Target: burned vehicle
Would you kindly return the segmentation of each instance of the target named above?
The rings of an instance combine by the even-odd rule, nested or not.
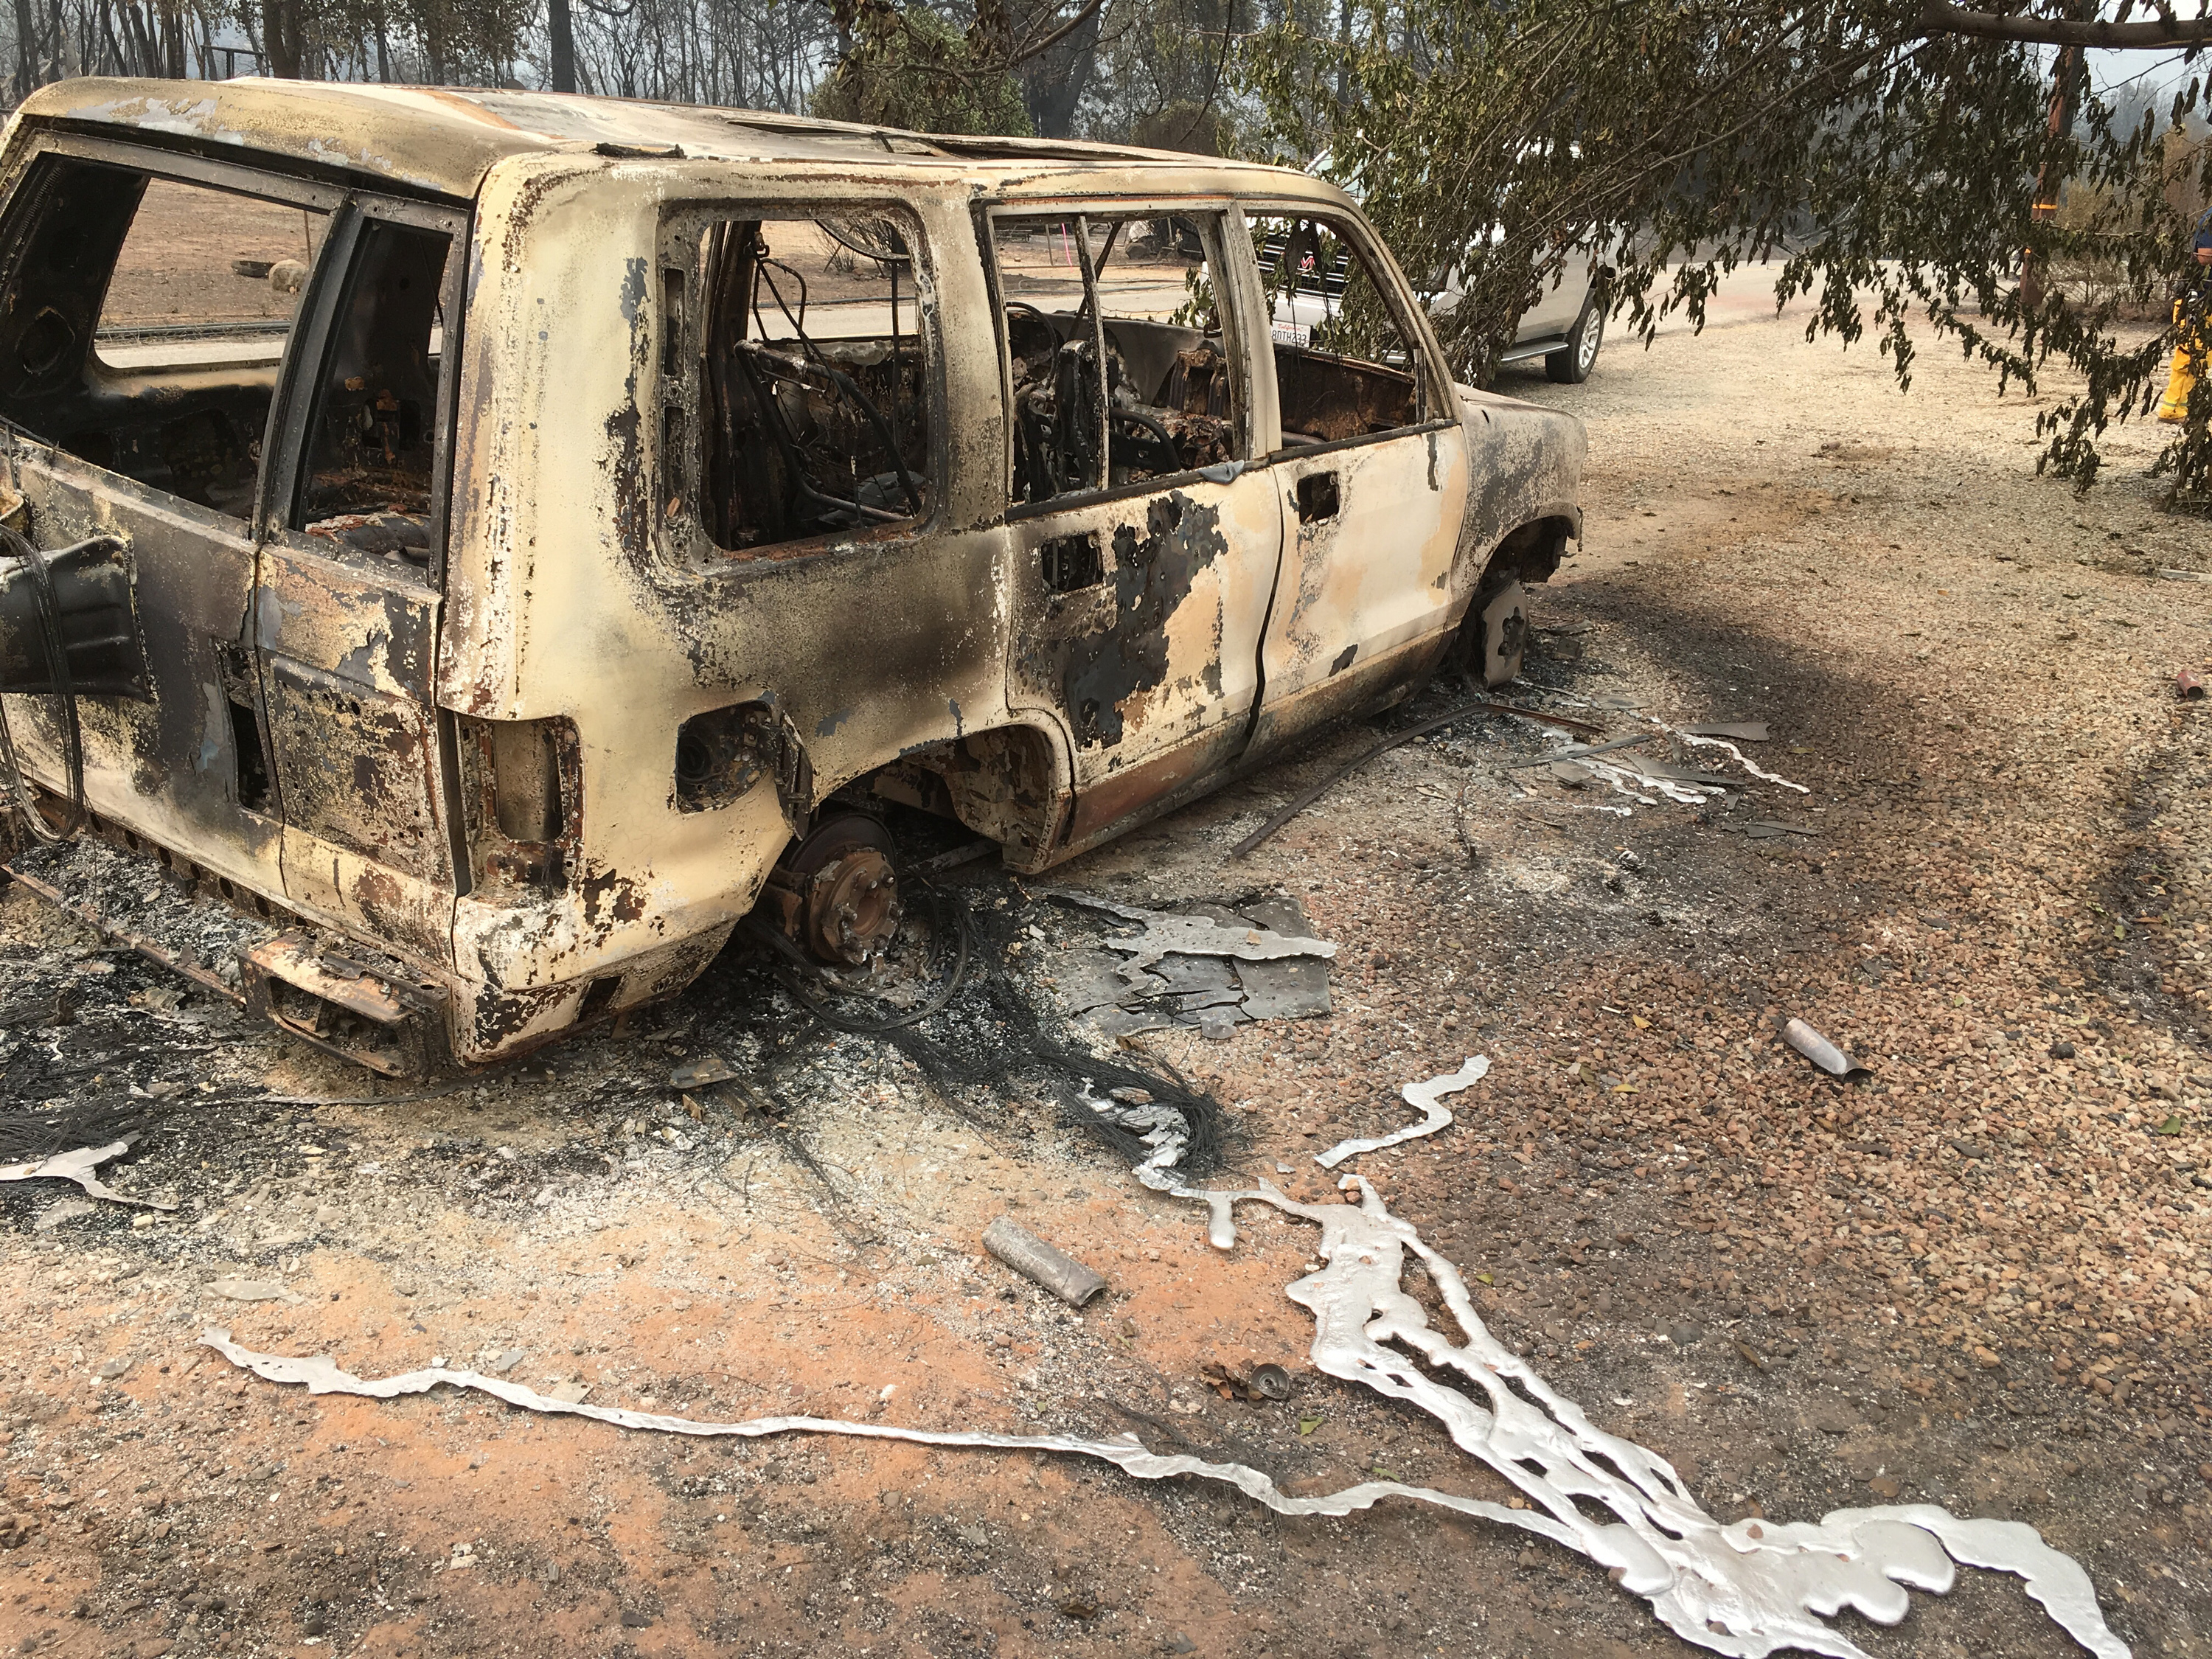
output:
[[[956,818],[1030,872],[1094,847],[1298,744],[1316,726],[1400,699],[1455,649],[1492,684],[1515,672],[1524,583],[1548,576],[1578,527],[1582,429],[1566,416],[1453,386],[1415,296],[1347,198],[1294,172],[1097,145],[907,134],[764,114],[507,92],[287,82],[77,80],[34,93],[10,123],[0,164],[0,671],[9,787],[22,810],[16,877],[309,1041],[395,1077],[492,1061],[682,989],[751,915],[824,962],[865,963],[899,925],[898,855],[884,823],[891,802]],[[1273,235],[1350,262],[1341,328],[1279,343],[1257,250]],[[114,902],[156,871],[201,918],[181,935]],[[96,857],[141,873],[94,880]]]

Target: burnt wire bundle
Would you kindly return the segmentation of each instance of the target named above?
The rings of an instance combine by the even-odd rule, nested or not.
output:
[[[1184,1147],[1176,1171],[1195,1178],[1219,1168],[1224,1161],[1225,1116],[1218,1102],[1163,1060],[1146,1067],[1103,1058],[1054,1036],[1003,966],[1008,938],[973,915],[959,896],[908,878],[927,896],[933,967],[943,975],[935,992],[916,1009],[889,1015],[860,1011],[879,1000],[831,980],[781,952],[771,956],[771,971],[788,994],[815,1018],[837,1030],[881,1037],[914,1063],[945,1099],[965,1111],[978,1093],[1007,1099],[1041,1082],[1051,1090],[1065,1119],[1134,1165],[1154,1151],[1137,1130],[1091,1103],[1137,1094],[1181,1115]]]
[[[66,1152],[106,1146],[144,1129],[143,1110],[132,1107],[88,1104],[55,1114],[0,1111],[0,1165],[37,1163]]]

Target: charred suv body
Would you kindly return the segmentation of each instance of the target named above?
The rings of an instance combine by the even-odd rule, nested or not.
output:
[[[744,112],[453,88],[79,80],[33,94],[7,129],[0,204],[0,665],[15,792],[47,836],[145,860],[254,924],[221,950],[149,946],[308,1039],[395,1076],[490,1060],[682,988],[757,907],[823,957],[863,960],[898,915],[881,802],[957,817],[1031,872],[1101,842],[1296,744],[1314,726],[1401,697],[1456,646],[1493,682],[1514,672],[1522,582],[1547,577],[1578,528],[1582,429],[1566,416],[1452,385],[1419,305],[1351,201],[1292,172],[1092,145],[912,135]],[[1325,319],[1279,331],[1270,283],[1349,265]],[[33,846],[14,868],[50,896],[96,913],[68,858]]]

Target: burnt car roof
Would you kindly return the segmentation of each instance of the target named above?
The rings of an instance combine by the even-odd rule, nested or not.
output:
[[[1216,173],[1227,169],[1310,186],[1299,173],[1181,154],[1075,141],[924,134],[761,112],[535,92],[446,87],[402,87],[246,77],[217,82],[87,76],[38,89],[19,106],[18,118],[38,125],[165,138],[216,153],[256,152],[455,198],[473,198],[486,172],[501,161],[521,155],[599,152],[611,156],[670,155],[708,160],[940,164],[970,173],[981,163],[1144,163]]]

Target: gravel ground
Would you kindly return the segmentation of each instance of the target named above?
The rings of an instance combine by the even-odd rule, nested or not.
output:
[[[1293,896],[1339,953],[1331,1017],[1132,1039],[1210,1085],[1230,1110],[1232,1163],[1310,1197],[1330,1189],[1311,1153],[1404,1121],[1399,1085],[1492,1057],[1451,1128],[1353,1164],[1474,1280],[1485,1318],[1603,1425],[1668,1455],[1715,1514],[1808,1520],[1838,1506],[1916,1500],[2029,1521],[2089,1568],[2111,1622],[2138,1654],[2212,1654],[2212,1435],[2203,1328],[2212,1218],[2205,1035],[2207,706],[2175,698],[2173,671],[2208,665],[2203,586],[2155,572],[2212,568],[2204,522],[2159,511],[2149,429],[2116,433],[2106,483],[2084,501],[2034,474],[2031,407],[1955,361],[1924,356],[1905,397],[1873,353],[1806,345],[1786,319],[1612,347],[1586,387],[1509,383],[1590,423],[1587,543],[1537,602],[1542,632],[1518,697],[1631,733],[1722,720],[1766,721],[1756,778],[1712,748],[1644,747],[1745,785],[1685,804],[1553,775],[1559,735],[1484,718],[1388,754],[1243,862],[1226,848],[1372,734],[1350,731],[1055,878],[1159,907]],[[1584,1561],[1405,1504],[1340,1521],[1279,1521],[1227,1494],[1036,1458],[832,1442],[683,1443],[454,1398],[307,1399],[194,1355],[200,1328],[384,1375],[446,1357],[605,1402],[722,1418],[793,1410],[932,1426],[1070,1427],[1255,1462],[1299,1492],[1390,1474],[1503,1498],[1428,1422],[1306,1368],[1310,1322],[1282,1296],[1314,1235],[1252,1212],[1231,1255],[1211,1252],[1194,1209],[1145,1193],[1037,1087],[947,1100],[896,1051],[808,1027],[736,963],[645,1025],[447,1094],[409,1098],[265,1036],[15,890],[0,895],[9,1007],[63,994],[74,1023],[0,1031],[7,1097],[142,1110],[150,1133],[118,1186],[184,1206],[160,1220],[22,1184],[1,1188],[0,1639],[53,1654],[731,1652],[1674,1655],[1689,1651]],[[1875,1654],[2059,1655],[2074,1650],[2008,1579],[1972,1573],[1893,1630],[1838,1621]],[[998,961],[1040,992],[1102,927],[986,870],[964,888]],[[980,1255],[982,1225],[1006,1212],[1108,1273],[1112,1294],[1076,1315]],[[1224,1401],[1200,1368],[1270,1359],[1293,1370],[1289,1402]],[[1869,1069],[1852,1085],[1817,1074],[1775,1035],[1796,1014]],[[669,1067],[711,1050],[747,1083],[681,1097]],[[282,1300],[232,1300],[222,1279],[281,1287]]]

